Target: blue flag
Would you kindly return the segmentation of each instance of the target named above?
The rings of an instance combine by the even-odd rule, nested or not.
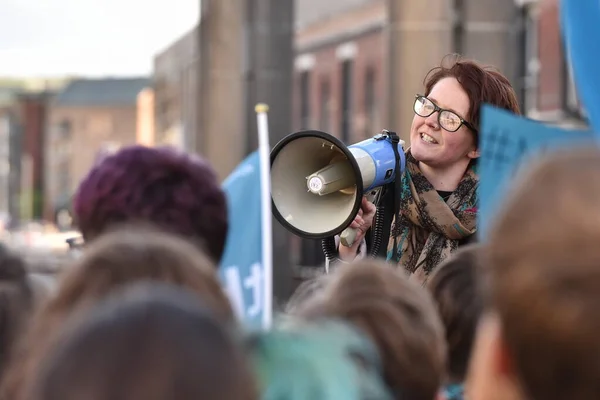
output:
[[[264,268],[262,248],[261,199],[259,153],[255,152],[247,157],[231,174],[223,183],[223,188],[226,193],[229,213],[229,230],[224,255],[221,261],[220,272],[222,281],[233,305],[241,320],[251,327],[259,328],[263,320],[265,291],[264,282]]]
[[[600,68],[600,53],[597,46],[597,41],[600,36],[600,0],[561,0],[560,7],[561,28],[568,57],[573,69],[574,79],[578,94],[582,101],[585,109],[589,116],[590,123],[596,133],[600,135],[600,78],[597,73]]]
[[[479,204],[478,223],[478,234],[482,240],[486,238],[490,223],[495,216],[507,193],[511,188],[511,184],[518,168],[535,156],[543,152],[576,145],[585,142],[594,140],[592,131],[569,130],[548,126],[538,122],[518,116],[507,111],[484,105],[482,109],[482,122],[480,136],[480,144],[481,156],[479,160],[478,170],[480,177],[480,185],[478,189]]]

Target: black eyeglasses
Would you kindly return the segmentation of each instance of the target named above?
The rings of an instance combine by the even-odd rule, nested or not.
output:
[[[416,114],[422,117],[430,117],[433,113],[438,112],[438,123],[440,127],[449,132],[456,132],[463,124],[470,129],[476,134],[479,132],[468,122],[452,111],[443,109],[441,108],[428,98],[422,95],[416,95],[416,96],[413,108]]]

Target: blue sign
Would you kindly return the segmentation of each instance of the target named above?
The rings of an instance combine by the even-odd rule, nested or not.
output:
[[[598,50],[597,41],[600,36],[600,0],[561,0],[560,7],[561,28],[568,57],[572,66],[574,79],[579,96],[589,117],[590,123],[596,133],[600,135],[600,80],[598,73],[600,66],[600,54]]]
[[[557,150],[561,147],[570,147],[585,141],[592,141],[594,137],[592,132],[587,130],[565,130],[560,128],[548,126],[538,122],[518,116],[505,110],[498,109],[485,104],[482,108],[482,122],[480,136],[480,154],[478,171],[480,176],[480,184],[478,190],[479,203],[478,224],[478,234],[482,240],[485,240],[490,223],[493,219],[506,194],[511,188],[511,184],[519,168],[533,157],[547,151]]]
[[[265,282],[262,249],[261,195],[259,153],[255,151],[245,159],[222,184],[227,197],[229,214],[229,228],[225,251],[220,266],[221,279],[239,318],[250,327],[259,328],[263,322]]]

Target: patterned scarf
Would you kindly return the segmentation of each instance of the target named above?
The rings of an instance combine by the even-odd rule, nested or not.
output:
[[[446,386],[443,389],[443,395],[445,400],[465,400],[464,385],[462,384],[451,384]]]
[[[460,240],[476,233],[477,196],[476,192],[479,180],[475,167],[470,167],[461,180],[457,188],[445,202],[421,172],[417,162],[411,154],[409,148],[406,152],[406,170],[402,178],[402,189],[400,203],[400,221],[393,221],[387,253],[387,261],[393,260],[403,266],[412,278],[424,283],[435,267],[457,249]],[[398,246],[394,255],[393,249],[394,237],[396,237]]]

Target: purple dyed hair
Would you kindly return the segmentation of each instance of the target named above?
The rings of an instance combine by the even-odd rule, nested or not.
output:
[[[94,166],[79,186],[74,202],[74,210],[79,228],[85,240],[91,240],[122,223],[148,223],[158,228],[190,239],[198,244],[215,262],[219,262],[224,250],[228,227],[226,197],[211,166],[204,159],[169,148],[151,148],[140,146],[133,146],[125,148],[114,154],[105,158]]]

